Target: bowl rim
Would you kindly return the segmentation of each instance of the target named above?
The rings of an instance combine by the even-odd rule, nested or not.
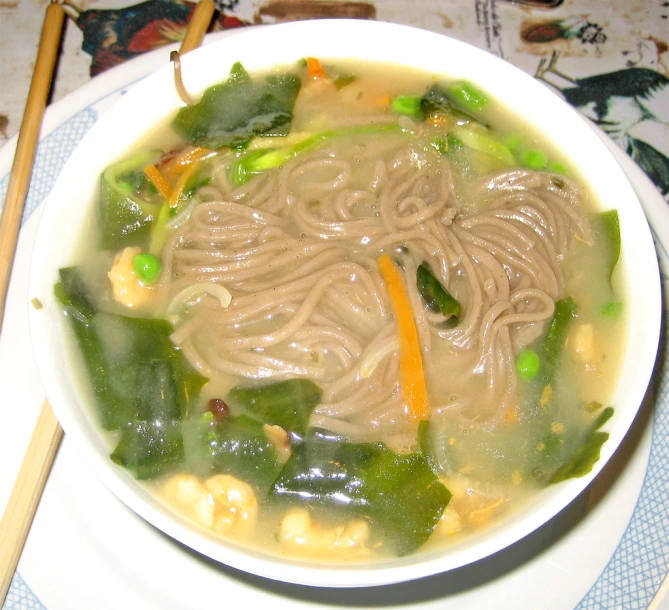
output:
[[[67,434],[72,437],[78,451],[110,490],[135,512],[167,534],[199,552],[233,567],[267,578],[305,585],[346,587],[373,586],[407,581],[456,568],[489,556],[521,539],[552,518],[578,496],[603,468],[629,429],[640,405],[651,375],[658,343],[661,316],[659,271],[650,232],[646,223],[642,247],[647,258],[650,247],[655,268],[647,271],[646,276],[655,279],[648,293],[646,349],[639,367],[642,371],[630,400],[634,407],[616,415],[617,423],[602,451],[602,456],[588,476],[563,482],[549,491],[553,498],[527,514],[525,510],[516,511],[511,518],[488,530],[481,542],[448,547],[438,552],[422,552],[388,565],[384,563],[358,564],[343,566],[291,560],[263,553],[209,536],[162,507],[123,470],[116,466],[87,440],[95,429],[91,423],[84,424],[73,410],[54,371],[67,367],[53,358],[48,346],[52,341],[53,326],[45,325],[43,315],[29,307],[30,334],[39,372],[55,412]],[[344,20],[321,20],[287,23],[235,31],[234,36],[226,37],[190,53],[182,59],[185,75],[199,63],[221,54],[241,36],[260,42],[271,36],[277,38],[304,35],[304,30],[322,31],[322,37],[331,30],[346,30],[347,35],[354,33],[380,32],[380,36],[397,36],[418,37],[427,46],[445,44],[513,76],[513,81],[532,83],[537,95],[546,101],[550,98],[537,93],[543,89],[553,97],[552,106],[561,108],[559,113],[588,129],[601,146],[594,145],[594,151],[602,151],[609,168],[618,168],[617,187],[643,217],[643,211],[630,184],[610,152],[582,117],[573,109],[523,72],[500,59],[470,45],[442,35],[409,26],[379,22]],[[64,167],[49,197],[38,228],[30,269],[29,294],[44,294],[49,247],[53,240],[51,226],[57,219],[58,206],[63,207],[69,177],[76,175],[76,164],[95,140],[109,131],[108,126],[140,97],[171,77],[171,66],[167,64],[136,85],[100,119],[86,135]],[[209,85],[220,81],[228,74],[226,69],[221,76],[210,80]],[[264,62],[267,67],[275,65],[276,61]],[[586,147],[593,148],[593,139]]]

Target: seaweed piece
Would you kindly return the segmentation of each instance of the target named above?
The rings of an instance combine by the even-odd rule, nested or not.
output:
[[[197,103],[179,110],[172,124],[177,133],[193,145],[216,149],[226,146],[239,147],[255,135],[287,135],[291,129],[292,112],[301,84],[300,77],[290,73],[268,76],[264,80],[251,78],[241,64],[237,63],[232,66],[229,78],[226,82],[208,88]]]
[[[312,436],[297,447],[272,486],[270,496],[276,499],[284,498],[294,502],[314,503],[368,519],[372,526],[376,539],[400,556],[414,552],[424,544],[431,535],[451,497],[450,493],[432,471],[424,457],[418,453],[398,454],[381,443],[356,444]]]

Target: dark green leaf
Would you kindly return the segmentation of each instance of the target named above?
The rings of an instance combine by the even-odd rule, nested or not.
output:
[[[549,480],[547,484],[554,484],[570,478],[574,478],[581,477],[591,472],[594,465],[599,459],[602,445],[609,437],[609,433],[598,431],[613,414],[614,410],[612,407],[607,407],[597,418],[588,434],[576,452],[570,458],[555,471]]]
[[[461,307],[459,301],[452,296],[442,285],[432,273],[428,264],[424,262],[417,268],[417,286],[420,293],[428,308],[435,313],[441,313],[445,316],[455,316],[456,318],[460,315]]]
[[[138,479],[153,479],[183,462],[184,453],[182,435],[182,422],[178,420],[136,420],[122,430],[119,442],[110,457],[116,463],[134,472]]]
[[[73,327],[82,359],[90,380],[101,425],[108,430],[122,431],[121,446],[115,454],[115,459],[120,463],[136,465],[138,477],[152,476],[144,473],[181,459],[182,447],[175,439],[174,426],[188,415],[189,411],[206,379],[191,369],[181,351],[170,342],[171,326],[165,320],[133,318],[97,311],[92,303],[77,268],[61,269],[61,280],[55,290]]]
[[[98,212],[98,217],[101,239],[101,245],[103,249],[117,250],[130,245],[145,245],[148,241],[151,226],[160,209],[160,202],[149,201],[147,197],[141,195],[141,186],[147,182],[137,182],[136,177],[147,164],[154,163],[159,157],[159,151],[148,151],[111,165],[101,176]],[[128,177],[132,177],[132,182],[128,182]]]
[[[260,493],[264,495],[280,471],[281,467],[276,450],[263,431],[263,423],[245,416],[235,416],[213,423],[203,423],[199,421],[190,421],[184,424],[184,438],[186,458],[189,469],[202,476],[207,476],[213,472],[231,474],[255,486]]]
[[[432,533],[452,495],[439,481],[420,454],[398,454],[382,444],[357,444],[311,439],[297,447],[274,484],[271,493],[274,498],[284,498],[309,504],[313,503],[369,519],[374,530],[375,539],[399,555],[406,555],[415,551],[426,542]]]
[[[483,121],[466,109],[458,106],[451,98],[451,97],[439,84],[433,84],[426,92],[421,99],[421,110],[424,116],[429,116],[436,113],[442,113],[452,115],[459,121],[474,121],[487,126]]]
[[[231,407],[239,409],[264,423],[281,426],[285,430],[303,436],[306,432],[311,414],[316,405],[321,401],[322,391],[316,384],[309,380],[303,379],[293,379],[263,386],[237,387],[233,388],[226,397],[226,401]]]
[[[549,329],[541,347],[542,373],[549,378],[550,383],[554,371],[560,359],[563,350],[567,335],[568,328],[570,323],[577,313],[577,307],[575,301],[570,297],[566,297],[556,302],[555,307],[555,311]]]
[[[232,67],[229,74],[228,83],[231,84],[246,82],[250,80],[250,76],[246,70],[240,62],[235,62]]]
[[[226,146],[238,146],[256,135],[285,135],[289,132],[292,119],[292,110],[301,84],[298,76],[290,73],[266,77],[263,81],[251,79],[240,64],[235,64],[227,81],[206,90],[199,102],[193,105],[180,109],[173,122],[173,126],[178,133],[191,144],[216,149]]]

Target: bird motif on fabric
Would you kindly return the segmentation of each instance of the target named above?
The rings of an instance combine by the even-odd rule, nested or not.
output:
[[[67,13],[82,31],[83,37],[82,49],[93,57],[89,75],[94,76],[126,60],[164,45],[183,39],[187,26],[197,3],[184,0],[148,0],[142,3],[118,9],[100,10],[82,10],[70,0],[64,0],[63,5]],[[246,25],[239,19],[220,12],[211,30],[229,29]]]
[[[545,82],[560,92],[568,102],[603,130],[634,159],[665,196],[669,195],[669,158],[650,144],[633,136],[629,133],[632,128],[643,121],[650,121],[667,124],[661,117],[669,106],[669,78],[650,68],[633,67],[577,79],[570,77],[557,69],[559,53],[554,51],[549,61],[545,57],[539,64],[535,77]]]

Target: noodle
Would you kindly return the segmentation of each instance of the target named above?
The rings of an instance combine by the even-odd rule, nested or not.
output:
[[[399,385],[398,350],[389,305],[374,260],[380,251],[400,253],[425,361],[436,337],[461,356],[452,374],[461,380],[485,378],[487,414],[472,411],[472,398],[460,399],[434,410],[443,415],[452,413],[477,426],[497,423],[515,399],[516,377],[513,352],[541,331],[565,285],[560,264],[567,252],[567,236],[576,233],[584,240],[590,239],[587,223],[575,207],[579,189],[569,180],[527,170],[504,170],[473,187],[483,205],[480,213],[460,216],[454,179],[447,163],[419,168],[412,150],[400,149],[387,161],[377,161],[368,185],[352,184],[353,169],[347,154],[332,149],[300,157],[267,177],[259,177],[232,191],[225,184],[209,188],[178,236],[170,242],[165,258],[170,261],[171,295],[184,285],[205,281],[221,282],[234,295],[229,309],[202,306],[197,309],[198,323],[186,320],[174,336],[195,368],[257,379],[313,378],[324,387],[324,402],[314,411],[311,424],[364,441],[378,439],[380,422],[401,435],[411,430]],[[442,329],[443,315],[425,310],[416,286],[416,269],[421,260],[427,260],[446,289],[457,293],[464,306],[464,317],[455,329]]]

